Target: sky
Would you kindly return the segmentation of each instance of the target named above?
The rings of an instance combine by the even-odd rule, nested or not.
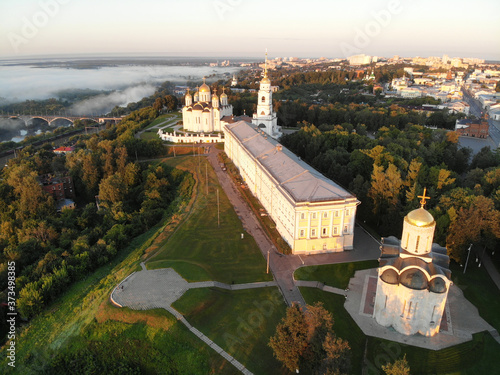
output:
[[[324,0],[133,0],[4,0],[0,2],[0,58],[76,54],[111,54],[234,57],[258,57],[267,47],[270,57],[284,56],[342,58],[361,53],[385,57],[400,56],[426,56],[475,57],[500,61],[500,0],[478,0],[474,2],[461,0],[358,0],[352,1]]]

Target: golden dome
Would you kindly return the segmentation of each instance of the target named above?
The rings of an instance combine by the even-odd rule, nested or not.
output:
[[[268,79],[267,75],[262,79],[261,83],[267,84],[271,84],[271,82],[269,78]]]
[[[434,219],[432,215],[426,210],[424,208],[420,208],[412,211],[406,217],[409,223],[416,226],[421,227],[429,226],[433,224],[434,223]]]
[[[224,91],[221,95],[221,98],[226,97],[227,97],[227,95]]]
[[[201,85],[199,89],[199,92],[210,92],[210,90],[209,86],[205,83]]]

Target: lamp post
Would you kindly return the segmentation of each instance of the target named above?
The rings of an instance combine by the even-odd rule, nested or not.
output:
[[[468,254],[465,265],[464,269],[463,274],[465,274],[469,258],[472,245],[471,243],[468,249]]]

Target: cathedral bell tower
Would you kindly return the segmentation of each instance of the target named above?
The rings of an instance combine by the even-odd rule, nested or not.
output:
[[[257,110],[253,117],[252,123],[258,127],[258,128],[274,138],[280,137],[282,133],[277,125],[277,117],[275,112],[273,112],[271,82],[268,76],[267,65],[267,50],[266,52],[264,76],[260,84],[260,88],[258,94],[258,101]]]

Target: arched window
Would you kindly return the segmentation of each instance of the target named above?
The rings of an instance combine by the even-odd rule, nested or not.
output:
[[[265,103],[266,99],[265,101],[265,96],[263,96],[262,99],[262,103]]]

